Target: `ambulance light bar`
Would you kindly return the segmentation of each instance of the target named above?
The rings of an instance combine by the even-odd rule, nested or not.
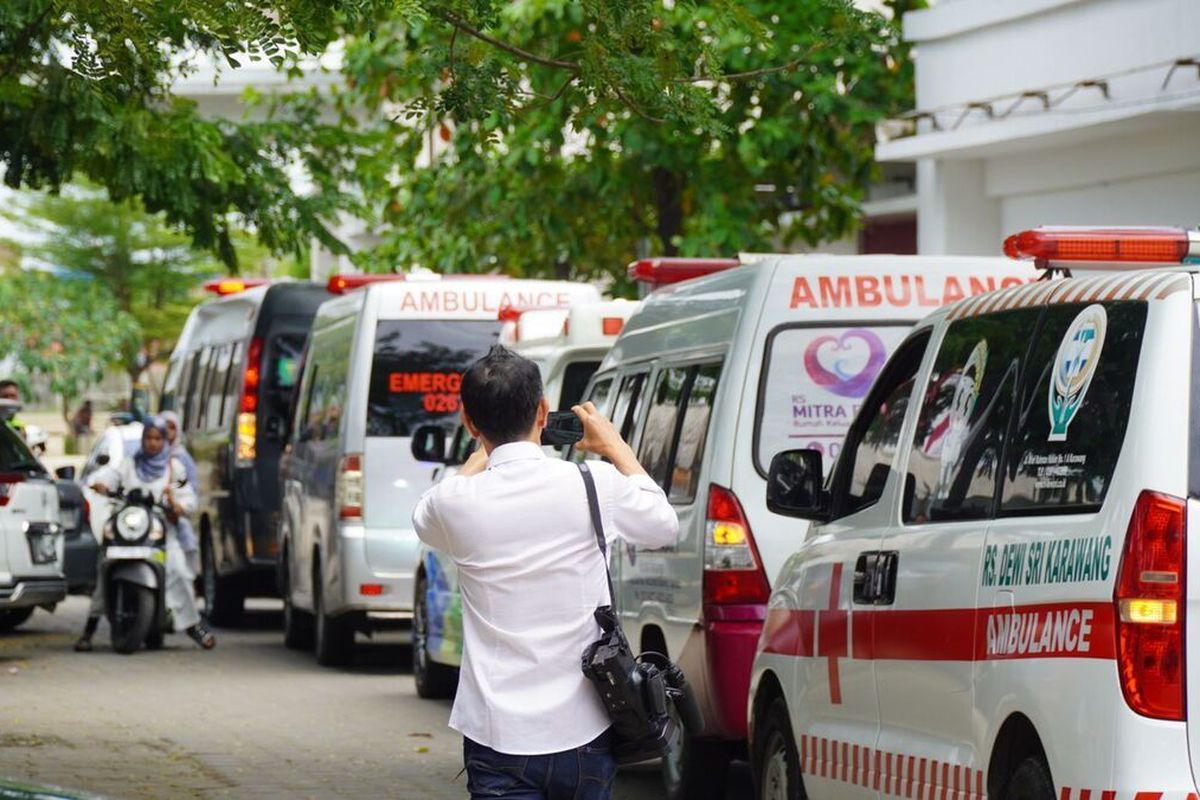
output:
[[[1180,228],[1154,227],[1039,227],[1009,236],[1004,243],[1004,252],[1010,258],[1036,261],[1040,263],[1061,262],[1097,262],[1175,264],[1200,263],[1200,231],[1191,231]]]
[[[405,280],[406,276],[402,274],[336,274],[330,277],[326,287],[330,293],[343,294],[373,283]]]
[[[271,280],[264,278],[253,278],[225,277],[207,281],[202,285],[205,291],[221,296],[226,296],[246,291],[247,289],[270,284]]]
[[[628,276],[636,281],[656,286],[662,286],[705,276],[741,265],[741,260],[734,258],[686,258],[660,257],[634,261],[628,267]]]

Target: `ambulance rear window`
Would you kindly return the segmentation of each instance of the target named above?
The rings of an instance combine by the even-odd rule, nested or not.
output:
[[[765,347],[763,376],[761,380],[754,449],[757,470],[765,477],[767,467],[776,453],[793,449],[817,449],[823,453],[826,469],[831,468],[840,450],[843,439],[863,400],[885,362],[911,329],[908,325],[857,327],[823,327],[787,325],[777,328],[769,335]]]
[[[378,322],[368,398],[367,436],[407,437],[421,424],[442,423],[450,434],[459,420],[461,374],[497,341],[500,323],[496,321],[454,320],[394,320]]]
[[[1005,479],[1000,514],[1007,515],[1055,512],[1080,514],[1101,508],[1125,439],[1148,307],[1139,301],[1052,306],[1047,310],[1033,347],[1017,408],[1016,421],[1005,464]]]

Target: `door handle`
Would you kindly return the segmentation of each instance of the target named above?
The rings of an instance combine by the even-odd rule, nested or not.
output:
[[[892,605],[895,600],[896,580],[899,556],[898,551],[867,551],[859,554],[856,562],[854,574],[854,602],[859,604],[874,605]]]

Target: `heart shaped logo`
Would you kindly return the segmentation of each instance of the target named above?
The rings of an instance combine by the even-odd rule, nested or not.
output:
[[[887,350],[881,339],[869,329],[848,329],[841,336],[825,335],[815,338],[807,347],[804,356],[804,365],[809,376],[815,384],[832,393],[846,398],[861,398],[867,391],[886,360]]]

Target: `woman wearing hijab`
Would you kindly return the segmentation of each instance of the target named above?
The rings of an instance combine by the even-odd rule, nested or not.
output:
[[[159,415],[166,425],[166,437],[171,456],[179,461],[185,469],[188,484],[195,493],[199,491],[197,464],[184,445],[180,431],[180,417],[173,411],[164,411]],[[199,547],[198,540],[188,518],[180,517],[177,523],[177,531],[180,545],[194,571]]]
[[[145,419],[140,449],[116,468],[105,466],[95,473],[92,489],[104,495],[111,489],[120,489],[126,492],[136,489],[146,492],[171,510],[177,522],[196,509],[196,496],[183,462],[173,454],[167,443],[167,423],[159,417],[152,416]],[[190,569],[179,539],[179,525],[168,518],[168,529],[165,600],[174,620],[175,630],[184,632],[204,649],[215,647],[215,637],[202,622],[197,610],[193,590],[194,572]],[[92,649],[91,640],[103,611],[103,589],[99,586],[92,599],[92,605],[84,631],[75,649],[86,652]]]

